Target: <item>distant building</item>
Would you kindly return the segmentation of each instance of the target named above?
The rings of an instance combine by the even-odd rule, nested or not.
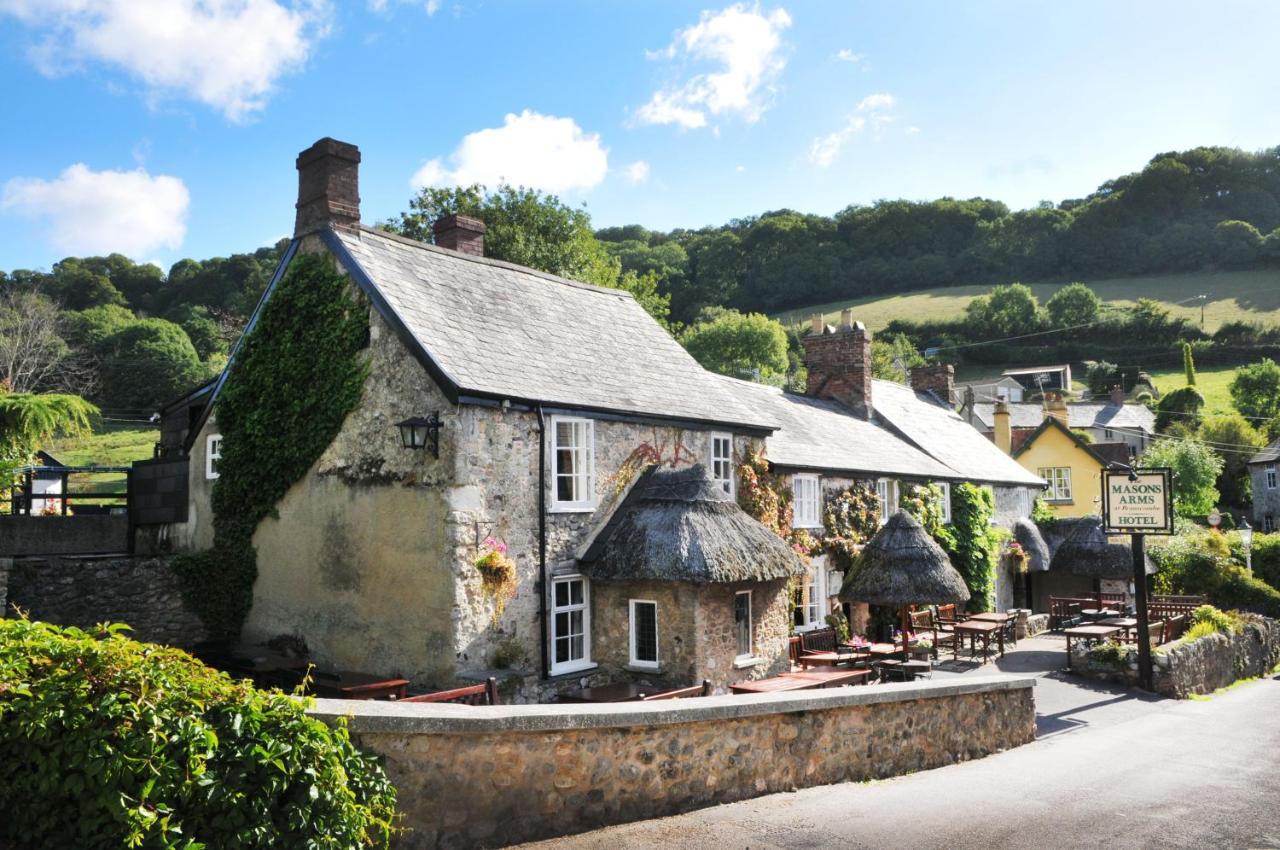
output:
[[[1002,375],[1016,381],[1028,392],[1042,393],[1047,391],[1070,392],[1072,387],[1072,379],[1071,368],[1069,364],[1005,370]]]
[[[1116,388],[1106,402],[1063,402],[1067,415],[1066,424],[1070,429],[1088,433],[1095,443],[1125,443],[1135,454],[1142,454],[1155,437],[1155,413],[1145,405],[1124,402],[1124,394]],[[1016,451],[1033,431],[1039,428],[1045,416],[1046,406],[1052,402],[1008,403],[1012,448]],[[975,400],[965,402],[959,414],[976,428],[994,439],[996,402],[983,402],[975,393]]]
[[[1276,531],[1276,518],[1280,516],[1280,483],[1277,479],[1277,465],[1280,461],[1280,438],[1251,457],[1247,463],[1250,473],[1252,485],[1254,527],[1268,533]]]
[[[1024,401],[1025,387],[1013,377],[1004,376],[995,380],[956,383],[956,391],[960,399],[965,398],[968,391],[972,390],[973,396],[977,402],[993,404],[997,401],[1020,403]]]

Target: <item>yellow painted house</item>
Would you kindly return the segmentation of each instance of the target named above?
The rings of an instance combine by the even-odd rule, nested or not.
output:
[[[1043,478],[1048,484],[1044,494],[1045,501],[1056,515],[1064,517],[1078,517],[1101,513],[1101,472],[1110,462],[1129,463],[1128,449],[1121,443],[1090,444],[1065,425],[1066,409],[1058,410],[1051,401],[1047,409],[1045,420],[1014,449],[1007,408],[1002,404],[996,406],[994,436],[997,446],[1012,456],[1023,467]]]

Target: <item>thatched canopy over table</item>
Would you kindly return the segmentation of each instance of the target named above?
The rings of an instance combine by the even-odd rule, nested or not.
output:
[[[1052,553],[1050,569],[1092,579],[1131,579],[1133,575],[1133,557],[1129,542],[1111,542],[1103,531],[1101,518],[1095,514],[1083,517],[1057,519],[1044,532]],[[1157,572],[1154,564],[1148,556],[1145,563],[1146,575]]]
[[[846,577],[840,593],[840,599],[902,608],[903,652],[908,650],[909,617],[906,606],[968,602],[971,594],[962,577],[951,564],[947,555],[912,516],[905,512],[895,513],[867,544]]]

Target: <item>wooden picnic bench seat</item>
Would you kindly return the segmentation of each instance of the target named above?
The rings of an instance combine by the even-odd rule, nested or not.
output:
[[[640,696],[639,701],[649,701],[675,699],[695,697],[710,696],[712,691],[712,685],[710,680],[703,680],[702,684]]]
[[[429,703],[441,703],[445,702],[478,706],[485,705],[498,705],[496,678],[490,677],[484,683],[428,693],[411,695],[400,699],[399,702]]]

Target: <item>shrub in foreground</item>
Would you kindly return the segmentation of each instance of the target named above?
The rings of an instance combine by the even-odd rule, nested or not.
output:
[[[0,621],[0,835],[31,847],[121,848],[337,848],[386,847],[393,831],[395,792],[377,762],[354,747],[344,727],[332,728],[305,715],[303,704],[279,692],[263,692],[211,669],[179,650],[136,642],[123,636],[124,626],[104,626],[96,633],[18,619]]]

